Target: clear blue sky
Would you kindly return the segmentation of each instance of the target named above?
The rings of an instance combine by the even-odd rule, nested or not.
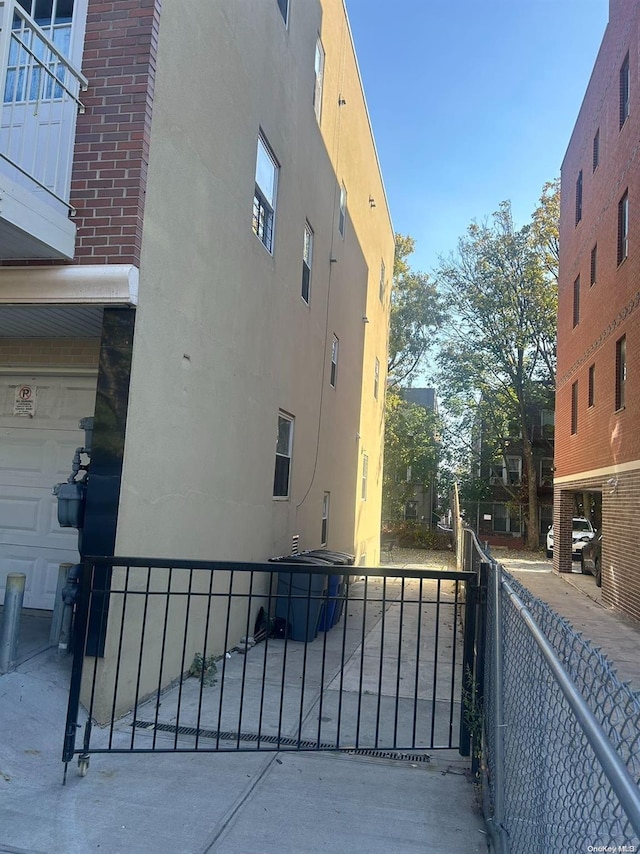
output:
[[[502,200],[510,199],[517,227],[528,222],[545,182],[557,177],[608,19],[608,0],[393,0],[346,0],[395,231],[414,236],[417,246],[410,262],[415,270],[431,271],[440,254],[448,255],[471,221],[490,216]]]

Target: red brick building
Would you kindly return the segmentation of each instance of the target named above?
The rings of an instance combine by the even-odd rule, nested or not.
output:
[[[635,544],[640,501],[640,4],[637,0],[610,0],[609,21],[562,167],[562,195],[560,229],[560,256],[554,498],[555,571],[571,571],[571,516],[589,515],[603,532],[602,559],[603,601],[640,621],[640,558]]]

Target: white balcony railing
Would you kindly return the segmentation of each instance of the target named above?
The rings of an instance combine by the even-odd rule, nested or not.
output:
[[[71,23],[50,28],[47,34],[16,0],[0,0],[0,95],[2,99],[2,112],[0,124],[0,171],[6,172],[2,161],[17,171],[11,176],[24,186],[33,187],[33,181],[43,200],[55,205],[59,203],[69,208],[69,200],[73,149],[77,114],[84,110],[78,95],[87,88],[87,80],[64,54],[68,48]]]

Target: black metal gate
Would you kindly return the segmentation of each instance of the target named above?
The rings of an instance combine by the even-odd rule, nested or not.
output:
[[[262,751],[337,751],[373,753],[393,757],[427,757],[426,750],[455,748],[469,756],[470,736],[462,697],[472,695],[478,607],[477,573],[446,570],[315,566],[286,564],[173,561],[115,557],[86,559],[76,617],[73,667],[63,755],[64,767],[77,754],[80,775],[86,774],[91,753]],[[90,614],[102,630],[101,657],[86,655]],[[82,730],[82,744],[76,747],[76,735]]]

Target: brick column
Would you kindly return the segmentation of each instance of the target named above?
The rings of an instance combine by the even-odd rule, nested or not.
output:
[[[554,539],[553,568],[555,572],[572,572],[571,552],[572,548],[572,521],[574,513],[574,496],[573,492],[556,488],[554,492],[554,519],[553,523]]]

